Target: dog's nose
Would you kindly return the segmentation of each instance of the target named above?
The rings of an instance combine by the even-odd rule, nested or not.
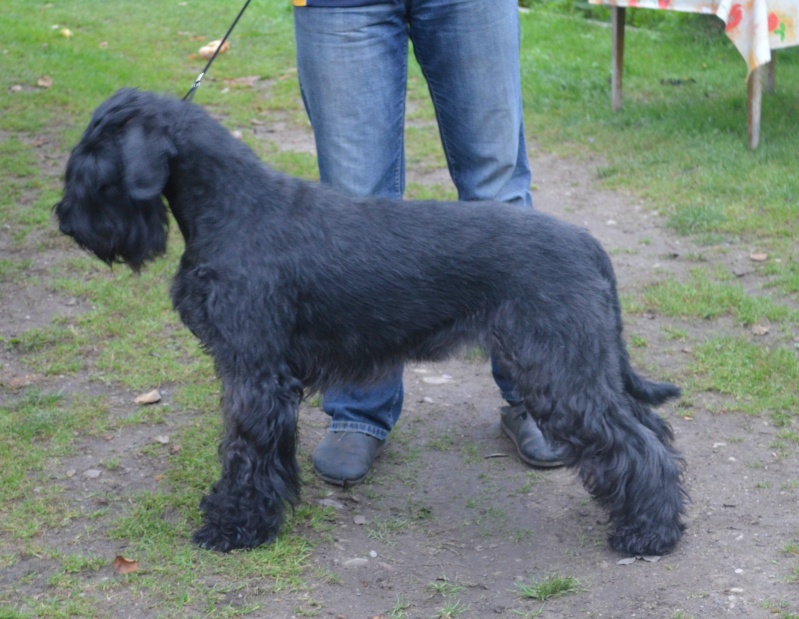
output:
[[[70,236],[74,235],[72,233],[72,227],[65,221],[61,220],[59,224],[59,228],[60,232],[66,235]]]

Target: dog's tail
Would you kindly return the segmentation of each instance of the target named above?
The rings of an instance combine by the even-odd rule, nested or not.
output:
[[[598,263],[603,276],[610,284],[613,307],[616,321],[617,334],[621,355],[620,366],[625,391],[635,399],[651,406],[658,406],[669,400],[681,396],[681,390],[672,383],[651,381],[642,377],[632,368],[623,337],[623,319],[617,289],[617,284],[611,260],[598,241],[594,240],[594,244]]]
[[[630,364],[629,359],[625,353],[622,360],[622,374],[625,390],[636,399],[652,406],[657,406],[671,399],[679,397],[682,394],[680,388],[670,383],[664,382],[656,382],[648,380],[637,374]]]

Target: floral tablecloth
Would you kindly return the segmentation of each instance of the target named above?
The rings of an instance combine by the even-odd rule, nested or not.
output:
[[[621,7],[657,9],[710,14],[714,14],[726,23],[726,33],[747,63],[749,72],[771,60],[771,49],[775,49],[799,45],[799,0],[588,0],[593,4]]]

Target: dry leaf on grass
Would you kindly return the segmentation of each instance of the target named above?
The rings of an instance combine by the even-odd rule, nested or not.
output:
[[[764,262],[768,260],[768,254],[763,252],[753,252],[754,253],[750,254],[750,260],[757,262]]]
[[[257,75],[252,75],[250,76],[245,76],[234,78],[225,79],[223,80],[225,84],[232,87],[235,86],[253,87],[261,78]]]
[[[48,88],[52,87],[53,83],[53,79],[49,76],[45,76],[40,77],[37,81],[37,86],[41,88]]]
[[[159,389],[155,389],[147,393],[137,396],[134,400],[135,404],[145,405],[157,403],[161,400],[161,395]]]
[[[12,376],[8,378],[4,378],[0,375],[0,385],[1,385],[11,390],[17,390],[31,385],[40,380],[42,377],[34,374],[26,374],[22,376]]]
[[[221,40],[214,40],[199,49],[198,53],[201,58],[207,60],[211,58],[215,52],[222,42]],[[219,54],[224,53],[229,50],[230,46],[228,41],[225,41],[219,50]]]
[[[126,574],[136,572],[138,569],[138,565],[137,561],[129,559],[121,555],[117,555],[112,565],[116,574]]]

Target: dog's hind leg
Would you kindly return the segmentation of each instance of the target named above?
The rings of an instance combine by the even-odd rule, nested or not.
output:
[[[612,530],[608,541],[613,549],[629,555],[660,555],[671,551],[682,535],[684,528],[681,520],[684,513],[686,497],[681,484],[683,462],[671,446],[661,441],[655,432],[638,421],[638,416],[630,410],[641,405],[630,397],[625,397],[626,402],[600,404],[600,408],[587,407],[582,417],[583,429],[571,439],[578,472],[586,487],[593,497],[609,509]]]
[[[687,496],[682,486],[684,462],[671,445],[662,441],[652,429],[634,422],[630,426],[630,417],[637,419],[647,416],[656,416],[647,407],[628,395],[625,404],[613,417],[616,423],[610,432],[616,435],[611,450],[604,455],[590,448],[579,465],[580,475],[593,495],[609,507],[612,526],[609,542],[612,548],[629,555],[660,555],[671,551],[681,537],[685,527],[682,521],[684,515]],[[638,413],[634,412],[636,408],[645,409]]]
[[[194,541],[202,547],[225,552],[238,548],[249,548],[274,541],[280,529],[286,504],[294,505],[299,497],[300,477],[296,459],[296,436],[297,412],[301,395],[301,384],[285,372],[264,372],[247,376],[228,378],[223,377],[223,404],[226,432],[220,446],[222,477],[201,501],[204,524],[194,535]]]
[[[684,513],[686,497],[681,485],[683,461],[671,446],[663,442],[653,430],[638,421],[640,415],[654,415],[651,411],[633,413],[632,408],[643,406],[628,395],[622,396],[622,402],[571,395],[560,398],[556,398],[548,420],[542,423],[542,430],[552,443],[560,447],[559,454],[567,465],[576,468],[586,488],[594,498],[609,510],[612,530],[608,541],[613,549],[629,555],[660,555],[671,551],[680,538],[684,529],[681,519]],[[530,410],[536,410],[531,403]]]
[[[569,334],[560,338],[550,331],[548,339],[542,335],[535,339],[536,345],[522,352],[505,356],[508,361],[515,360],[513,374],[528,411],[538,420],[543,431],[567,466],[576,468],[587,490],[609,510],[612,530],[609,541],[614,549],[630,555],[659,555],[671,551],[681,537],[684,527],[681,521],[686,499],[681,483],[683,461],[667,441],[660,439],[671,435],[652,423],[653,412],[625,391],[616,363],[611,362],[614,349],[604,355],[600,346],[592,346],[587,336],[584,347],[573,346]]]

